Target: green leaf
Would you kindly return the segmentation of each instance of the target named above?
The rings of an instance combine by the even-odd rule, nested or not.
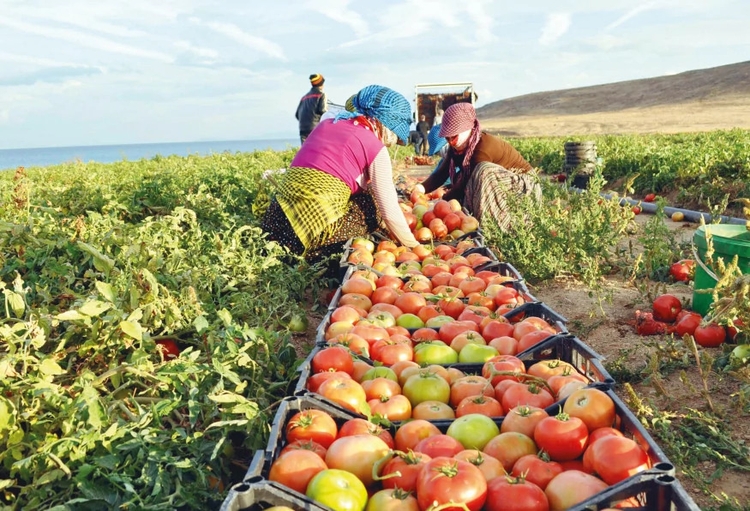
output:
[[[39,366],[39,370],[42,374],[47,375],[58,375],[66,373],[62,368],[57,362],[50,358],[46,358],[42,360]]]
[[[55,316],[57,320],[66,321],[82,320],[88,317],[83,315],[78,312],[79,311],[74,310],[70,310],[59,314]]]
[[[208,397],[213,401],[219,403],[237,403],[246,401],[245,397],[229,392],[225,392],[225,393],[209,395]]]
[[[205,316],[201,315],[201,316],[196,317],[194,321],[193,320],[193,325],[198,333],[202,333],[205,330],[209,328],[209,324]]]
[[[12,291],[8,290],[3,290],[6,297],[6,301],[14,313],[17,318],[21,318],[23,316],[25,309],[25,303],[22,296]]]
[[[115,296],[114,291],[112,287],[109,283],[102,282],[97,280],[95,283],[96,288],[100,295],[110,302],[115,302]]]
[[[226,309],[220,309],[217,314],[224,324],[225,326],[229,326],[232,322],[232,317],[230,312]]]
[[[122,321],[119,326],[122,331],[127,335],[139,341],[141,341],[143,337],[143,330],[140,324],[136,322],[132,321]]]
[[[92,317],[96,317],[112,307],[112,304],[96,300],[92,300],[84,304],[79,308],[79,312],[88,316]]]
[[[108,274],[115,266],[115,261],[107,256],[98,251],[95,247],[86,243],[79,241],[77,244],[80,249],[92,256],[94,265],[97,270]]]

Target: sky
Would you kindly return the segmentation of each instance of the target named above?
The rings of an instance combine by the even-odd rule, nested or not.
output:
[[[397,90],[413,102],[416,83],[472,82],[478,95],[477,106],[520,95],[672,74],[750,60],[750,2],[746,0],[528,0],[524,1],[448,0],[0,0],[0,149],[112,144],[298,138],[298,127],[294,115],[300,97],[310,89],[309,74],[323,73],[328,100],[341,104],[364,85],[381,84]]]

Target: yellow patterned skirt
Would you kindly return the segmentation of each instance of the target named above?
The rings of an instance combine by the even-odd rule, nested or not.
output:
[[[350,189],[339,179],[323,172],[308,168],[292,167],[286,172],[264,217],[262,227],[269,235],[269,239],[275,240],[288,247],[293,253],[304,256],[309,259],[333,254],[342,250],[345,242],[352,237],[363,236],[378,229],[380,219],[372,196],[368,193],[360,193],[352,195]]]

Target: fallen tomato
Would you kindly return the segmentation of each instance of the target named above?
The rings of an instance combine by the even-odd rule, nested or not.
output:
[[[656,196],[654,193],[650,193],[646,194],[643,200],[645,202],[652,202],[655,200]]]
[[[695,266],[695,261],[688,259],[684,259],[679,261],[672,264],[669,271],[671,276],[677,281],[685,282],[690,280]]]
[[[157,350],[161,352],[164,359],[167,360],[179,357],[180,350],[175,341],[169,339],[161,339],[156,341]]]
[[[705,326],[697,326],[693,335],[696,343],[704,347],[718,347],[726,340],[726,331],[723,326],[711,323]]]
[[[636,333],[646,336],[653,335],[659,335],[668,333],[669,329],[669,325],[661,321],[655,320],[652,313],[646,312],[636,311],[636,318],[635,325]]]
[[[653,316],[655,320],[668,322],[672,322],[676,320],[677,316],[682,309],[682,303],[676,296],[669,294],[663,294],[657,297],[656,297],[653,303]]]

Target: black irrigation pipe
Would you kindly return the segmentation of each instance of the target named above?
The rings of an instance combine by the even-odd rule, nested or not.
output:
[[[664,213],[669,216],[676,212],[680,212],[684,214],[684,221],[696,223],[700,223],[701,216],[706,224],[712,223],[712,215],[708,213],[680,208],[666,206],[664,209]],[[643,213],[654,214],[657,209],[657,204],[629,198],[621,196],[619,204],[622,206],[628,205],[641,207]],[[745,225],[748,220],[741,218],[719,215],[720,223],[725,224],[734,224]],[[610,193],[602,193],[599,194],[606,199],[612,199],[618,197]],[[580,192],[584,190],[575,187],[571,187],[572,191]]]

